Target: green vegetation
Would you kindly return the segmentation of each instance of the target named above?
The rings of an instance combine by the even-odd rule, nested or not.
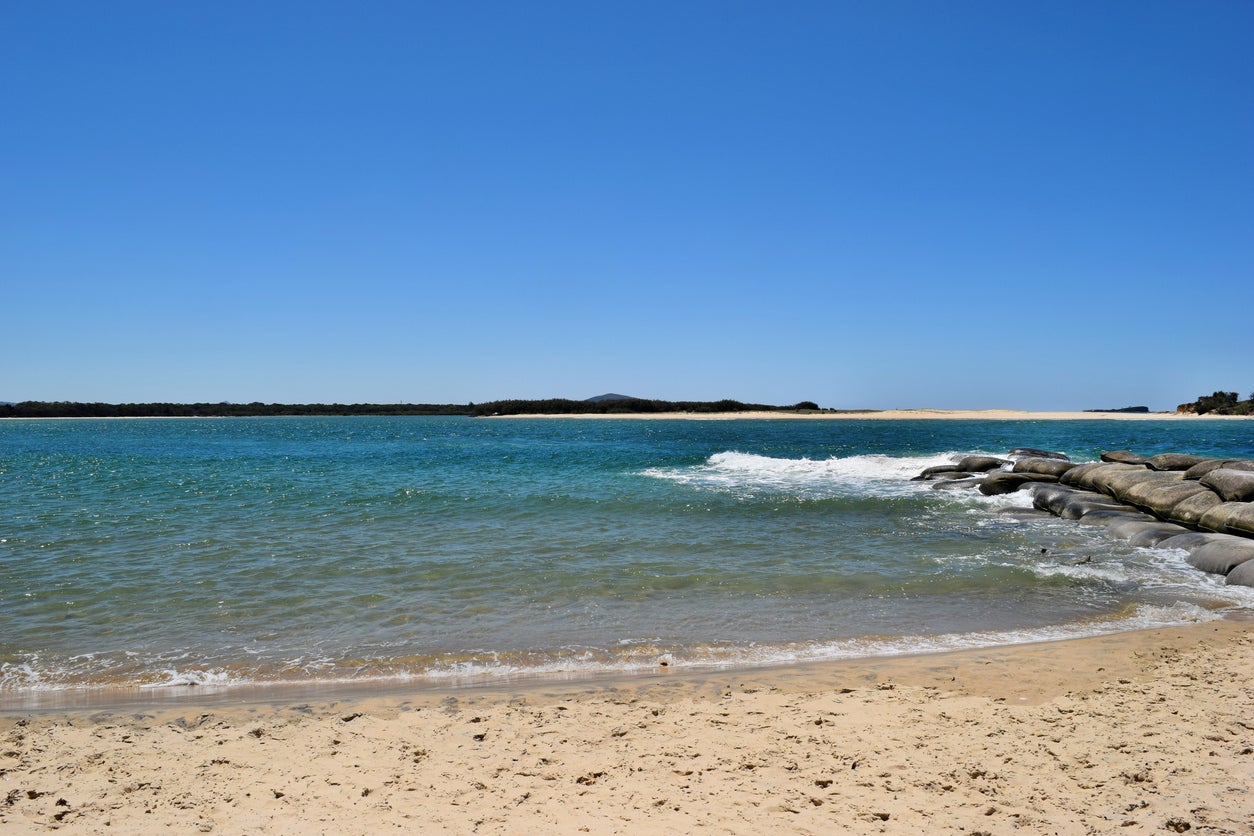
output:
[[[1202,414],[1231,415],[1254,415],[1254,394],[1244,401],[1240,400],[1237,392],[1216,391],[1210,395],[1199,397],[1195,402],[1183,404],[1176,408],[1178,412]]]
[[[790,407],[743,403],[735,400],[723,400],[712,402],[674,402],[633,398],[584,402],[565,399],[495,401],[483,404],[267,404],[259,402],[244,404],[222,403],[133,403],[123,404],[29,401],[13,404],[0,404],[0,418],[213,417],[403,415],[456,415],[479,416],[533,414],[630,414],[653,413],[706,413],[760,411],[797,412],[821,411],[813,401],[804,401]]]
[[[495,401],[476,405],[470,414],[477,416],[536,414],[640,414],[663,413],[728,413],[758,411],[797,411],[818,410],[817,404],[807,401],[791,406],[780,406],[757,404],[749,404],[727,399],[711,402],[679,402],[634,398],[614,399],[616,400],[582,401],[563,399],[525,400],[509,400]]]
[[[0,417],[46,418],[85,417],[223,417],[387,415],[469,415],[474,405],[402,404],[267,404],[256,402],[246,404],[212,403],[179,404],[171,403],[141,403],[119,404],[67,402],[36,402],[28,401],[10,405],[0,405]]]

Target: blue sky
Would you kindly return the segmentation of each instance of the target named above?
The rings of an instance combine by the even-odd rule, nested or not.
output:
[[[823,406],[1060,409],[1141,405],[1162,410],[1216,389],[1254,390],[1254,60],[1254,4],[1246,2],[524,2],[48,2],[0,8],[0,288],[5,345],[0,361],[0,399],[111,401],[463,402],[512,397],[585,397],[609,391],[667,399],[815,400]]]

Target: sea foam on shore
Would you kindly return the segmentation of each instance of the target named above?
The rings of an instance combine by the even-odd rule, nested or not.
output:
[[[945,654],[690,676],[664,674],[606,685],[536,683],[497,690],[155,710],[0,717],[6,799],[0,806],[0,824],[7,833],[42,832],[50,827],[135,832],[161,828],[302,834],[314,830],[448,829],[457,832],[681,832],[703,827],[735,832],[975,833],[1248,832],[1254,824],[1250,787],[1254,739],[1245,709],[1254,701],[1254,645],[1249,622],[1225,621],[1116,636]]]

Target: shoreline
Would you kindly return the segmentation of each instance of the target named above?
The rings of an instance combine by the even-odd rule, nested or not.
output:
[[[378,678],[351,680],[253,682],[226,686],[202,685],[74,687],[41,691],[0,691],[0,722],[19,716],[89,716],[119,712],[185,713],[214,709],[266,706],[277,707],[322,700],[331,703],[443,703],[451,698],[479,701],[512,700],[524,695],[562,696],[664,687],[704,692],[725,679],[775,683],[806,683],[840,677],[866,678],[877,672],[892,671],[908,685],[935,685],[930,672],[995,657],[1051,655],[1049,648],[1083,647],[1154,641],[1156,634],[1178,631],[1204,633],[1210,626],[1249,632],[1254,638],[1254,610],[1230,608],[1214,620],[967,647],[723,666],[659,666],[647,671],[572,672],[568,674],[528,674],[499,678],[474,678],[435,683]]]
[[[626,413],[618,414],[596,413],[528,414],[487,416],[496,419],[571,419],[686,420],[985,420],[1055,421],[1059,420],[1116,421],[1175,421],[1254,420],[1254,416],[1212,415],[1169,412],[1147,413],[1097,413],[1070,411],[1026,411],[1003,409],[976,410],[904,409],[845,411],[832,413],[814,412],[770,412],[766,411],[725,413]]]
[[[1168,412],[1133,413],[1070,411],[1036,411],[1005,409],[987,409],[983,410],[912,408],[908,409],[858,410],[842,410],[834,412],[751,411],[698,413],[687,412],[623,413],[525,413],[506,415],[477,416],[484,419],[613,419],[639,420],[951,420],[1094,421],[1233,421],[1254,420],[1254,415],[1227,415]],[[394,417],[398,418],[471,417],[421,414],[399,414],[325,415],[306,415],[171,416],[17,416],[0,418],[0,421],[49,421],[228,420],[238,418],[363,418]]]
[[[298,678],[219,678],[220,669],[191,668],[173,681],[130,680],[85,682],[39,687],[0,687],[0,718],[10,715],[175,710],[241,705],[274,705],[312,700],[421,699],[561,688],[635,688],[659,678],[699,680],[723,676],[768,676],[788,671],[893,666],[900,660],[916,660],[1130,635],[1229,620],[1254,620],[1254,610],[1232,600],[1210,597],[1209,604],[1196,604],[1211,613],[1200,621],[1194,615],[1133,614],[1090,622],[1086,629],[1074,623],[984,632],[888,637],[865,636],[836,642],[823,652],[808,653],[793,647],[777,656],[735,656],[719,660],[683,658],[679,649],[663,649],[627,663],[585,667],[576,662],[566,666],[519,667],[506,660],[503,669],[454,674],[417,672],[383,673],[391,666],[321,677],[314,673]]]
[[[0,831],[21,834],[59,828],[140,833],[158,829],[280,833],[445,830],[456,832],[782,832],[933,833],[1254,832],[1254,612],[1245,605],[1220,621],[962,650],[700,670],[674,664],[627,676],[527,679],[431,687],[358,681],[323,688],[205,687],[132,693],[137,699],[97,699],[0,708]],[[944,434],[938,425],[902,424],[889,433]],[[950,427],[958,437],[986,436],[985,426]],[[1110,434],[1091,422],[1075,428],[1078,437]],[[1244,436],[1213,425],[1186,434]]]
[[[1149,832],[1188,826],[1206,832],[1246,832],[1254,822],[1254,721],[1254,619],[1234,618],[1195,625],[948,653],[703,673],[667,673],[607,682],[534,682],[471,690],[266,702],[0,715],[0,770],[8,793],[0,818],[6,832],[34,832],[57,826],[133,831],[161,826],[271,833],[425,827],[493,832],[680,831],[706,826],[739,832],[755,830],[888,832]]]

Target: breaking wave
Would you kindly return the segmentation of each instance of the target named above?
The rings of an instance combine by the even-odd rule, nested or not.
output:
[[[969,453],[951,452],[926,456],[894,456],[869,454],[821,459],[772,457],[735,451],[725,451],[710,456],[704,463],[691,467],[651,468],[643,471],[644,475],[705,489],[728,491],[740,490],[791,494],[811,499],[853,495],[876,496],[896,496],[917,492],[923,486],[909,481],[926,468],[955,463]]]

